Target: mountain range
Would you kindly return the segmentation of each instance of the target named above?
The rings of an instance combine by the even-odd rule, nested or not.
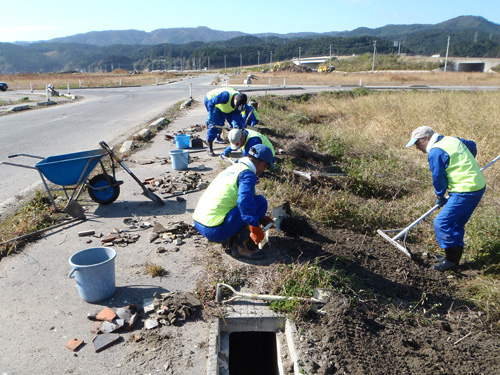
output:
[[[287,39],[312,38],[323,36],[350,37],[363,35],[398,40],[419,33],[432,31],[441,32],[452,32],[466,29],[489,34],[500,35],[500,25],[496,24],[478,16],[461,16],[456,18],[436,24],[387,25],[379,28],[372,28],[360,27],[350,31],[334,31],[322,33],[302,32],[281,34],[277,33],[270,33],[248,34],[237,31],[227,31],[213,30],[204,26],[193,28],[177,28],[159,29],[148,32],[136,30],[123,30],[95,31],[47,40],[46,42],[59,43],[74,43],[107,46],[115,44],[129,44],[154,45],[166,43],[175,44],[184,44],[198,41],[205,43],[219,41],[223,41],[242,36],[251,35],[259,38],[274,37]]]
[[[283,34],[273,33],[247,34],[242,32],[213,30],[207,27],[159,29],[149,32],[134,30],[120,30],[96,31],[38,42],[0,43],[0,73],[78,71],[109,71],[119,68],[131,71],[180,69],[225,68],[262,64],[291,59],[301,51],[303,57],[332,54],[345,55],[372,53],[375,39],[378,54],[399,53],[429,55],[446,53],[448,35],[452,40],[449,51],[450,56],[500,57],[500,26],[479,16],[461,16],[438,24],[388,25],[373,29],[361,27],[350,31],[335,31],[323,33],[306,32]]]

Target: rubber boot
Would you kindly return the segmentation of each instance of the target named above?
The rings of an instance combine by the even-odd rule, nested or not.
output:
[[[436,270],[442,272],[453,269],[458,267],[461,258],[463,253],[463,246],[456,247],[445,249],[446,258],[439,264],[433,267]]]
[[[208,144],[208,148],[207,153],[208,155],[214,157],[212,156],[216,156],[213,150],[213,141],[208,141],[207,144]]]

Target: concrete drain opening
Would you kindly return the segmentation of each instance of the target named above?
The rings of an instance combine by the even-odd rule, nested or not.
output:
[[[272,332],[234,332],[229,334],[229,375],[251,375],[258,374],[279,375],[277,355],[276,333]]]
[[[276,316],[268,317],[244,317],[217,319],[211,326],[209,344],[209,353],[207,375],[290,375],[299,374],[298,357],[295,348],[295,342],[296,330],[295,325],[284,318]]]

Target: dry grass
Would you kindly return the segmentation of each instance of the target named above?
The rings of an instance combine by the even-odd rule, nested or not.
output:
[[[152,277],[160,277],[164,275],[165,273],[165,269],[161,266],[156,264],[150,263],[152,262],[147,262],[144,267],[145,269],[144,273],[145,272],[148,275]]]
[[[500,75],[496,73],[435,72],[430,71],[412,72],[407,72],[403,71],[393,72],[376,71],[375,73],[367,72],[348,73],[339,71],[331,73],[319,73],[315,72],[307,73],[294,73],[285,71],[277,72],[255,73],[259,79],[255,81],[252,86],[270,84],[283,86],[286,82],[286,86],[299,85],[317,85],[334,86],[349,85],[378,86],[382,85],[389,86],[406,86],[417,85],[440,86],[500,86]],[[241,85],[249,72],[243,72],[230,78],[229,85]]]
[[[272,131],[269,136],[278,148],[287,149],[291,139],[298,139],[312,147],[313,152],[332,156],[331,162],[315,162],[310,153],[297,159],[305,159],[311,164],[303,167],[294,164],[284,155],[277,171],[278,177],[261,179],[259,186],[265,193],[272,208],[288,199],[296,216],[304,216],[334,227],[348,228],[354,231],[374,234],[377,229],[401,228],[411,223],[433,205],[435,198],[426,155],[414,148],[404,148],[413,129],[422,125],[431,125],[438,133],[475,140],[478,147],[477,163],[483,166],[499,155],[500,91],[376,92],[358,89],[353,92],[331,92],[308,96],[287,97],[265,96],[259,100],[261,124]],[[497,325],[500,318],[498,304],[500,266],[500,161],[483,173],[487,182],[487,191],[466,228],[464,262],[479,271],[479,275],[463,281],[462,290],[463,296],[473,301],[485,311],[489,321]],[[296,179],[291,170],[300,169],[324,171],[332,165],[332,159],[348,176],[338,178],[336,183],[312,183],[304,179]],[[421,222],[410,233],[409,242],[431,252],[441,252],[435,240],[432,218]],[[395,193],[391,199],[380,195],[384,190]],[[302,151],[307,154],[308,148],[304,146]]]
[[[77,73],[71,74],[67,73],[37,74],[32,74],[14,74],[10,75],[0,74],[0,80],[8,83],[9,89],[16,90],[30,90],[30,81],[34,90],[44,90],[47,84],[53,84],[58,89],[66,89],[69,82],[71,88],[84,87],[97,87],[120,86],[120,82],[122,86],[147,85],[153,85],[157,83],[162,83],[171,81],[185,74],[167,73],[120,74],[109,73],[105,74],[87,73]]]

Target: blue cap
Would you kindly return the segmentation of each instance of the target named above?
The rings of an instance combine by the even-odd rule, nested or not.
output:
[[[272,150],[267,146],[263,144],[258,144],[256,145],[251,147],[248,154],[260,160],[267,162],[270,166],[274,168],[274,158]]]

